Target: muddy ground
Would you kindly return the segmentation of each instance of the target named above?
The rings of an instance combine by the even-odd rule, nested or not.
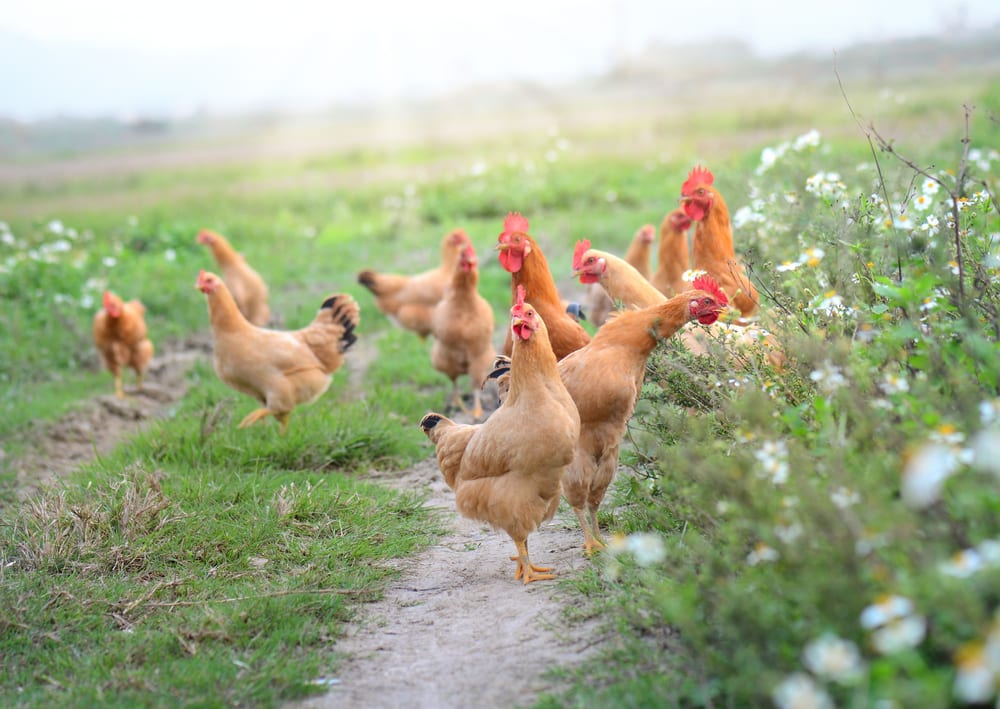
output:
[[[316,683],[329,689],[328,693],[294,705],[303,709],[342,707],[458,707],[505,708],[532,704],[540,693],[558,691],[560,681],[548,675],[552,668],[573,666],[608,640],[594,622],[567,622],[562,613],[567,601],[556,580],[524,585],[513,578],[515,545],[505,533],[493,531],[488,525],[461,518],[455,513],[453,492],[446,486],[433,457],[405,470],[374,472],[372,478],[386,485],[427,494],[426,505],[439,509],[452,529],[425,552],[397,561],[400,576],[388,586],[383,599],[360,608],[357,621],[331,651],[346,658],[336,676],[317,678]],[[199,359],[210,360],[211,341],[207,336],[177,344],[153,360],[143,392],[126,385],[127,399],[115,399],[109,375],[108,393],[84,403],[57,422],[38,427],[30,433],[31,450],[14,462],[20,497],[27,496],[98,455],[109,453],[117,443],[157,418],[167,415],[185,392],[187,370]],[[528,539],[533,561],[565,577],[590,563],[582,553],[582,536],[573,517],[564,507],[559,514]],[[377,354],[376,342],[358,343],[345,364],[350,383],[360,388],[368,362]],[[497,405],[488,396],[483,405]]]

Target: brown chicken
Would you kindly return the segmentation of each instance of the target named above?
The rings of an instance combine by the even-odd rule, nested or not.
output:
[[[103,308],[94,315],[92,331],[95,343],[105,365],[114,378],[115,395],[119,398],[125,398],[122,377],[122,367],[130,367],[136,372],[137,389],[142,390],[145,371],[154,353],[154,347],[147,335],[147,329],[144,319],[145,308],[139,300],[133,300],[126,302],[110,291],[105,291],[103,295]]]
[[[557,367],[562,381],[576,404],[580,418],[580,435],[573,461],[563,480],[563,494],[575,512],[584,535],[584,548],[587,555],[605,545],[598,528],[598,509],[617,469],[620,443],[639,396],[644,379],[646,361],[658,342],[673,335],[688,322],[695,320],[704,325],[713,324],[727,305],[726,295],[710,277],[703,276],[695,280],[691,290],[642,310],[626,310],[612,316],[588,344],[559,361]],[[504,358],[498,358],[489,376],[496,379],[502,396],[508,378]]]
[[[526,295],[547,327],[550,342],[557,359],[585,345],[590,338],[586,331],[566,310],[566,305],[561,300],[547,261],[535,240],[527,233],[528,220],[518,213],[512,211],[504,221],[504,229],[498,239],[499,260],[504,269],[511,273],[512,302],[516,302],[518,286],[524,286]],[[512,350],[512,333],[508,331],[502,352],[509,356]]]
[[[370,269],[361,270],[357,275],[358,282],[374,294],[376,307],[398,326],[416,333],[423,339],[431,333],[431,320],[434,308],[442,298],[446,287],[451,281],[455,265],[464,247],[470,243],[469,238],[464,230],[456,229],[443,236],[440,251],[440,264],[434,268],[412,275],[389,273],[380,273]]]
[[[224,236],[204,228],[197,236],[197,242],[209,247],[218,265],[221,275],[241,312],[253,325],[264,326],[270,321],[269,297],[268,289],[263,279],[246,261],[242,255],[235,251]]]
[[[697,222],[692,240],[691,257],[693,269],[704,271],[715,278],[745,319],[755,315],[759,308],[759,297],[756,289],[745,274],[742,266],[735,256],[733,236],[728,209],[720,193],[712,187],[714,175],[702,166],[695,166],[682,186],[680,201],[685,212],[691,220]]]
[[[665,300],[665,296],[633,266],[621,258],[610,253],[592,248],[590,240],[580,240],[574,250],[573,262],[574,276],[579,277],[581,282],[602,289],[608,297],[609,302],[619,303],[625,309],[641,308],[656,304]]]
[[[669,297],[688,290],[689,284],[683,280],[683,274],[690,269],[690,258],[687,232],[692,222],[681,207],[669,213],[662,221],[659,232],[658,259],[657,268],[650,280],[657,289]]]
[[[695,280],[690,290],[657,305],[640,310],[625,310],[606,322],[598,331],[588,345],[566,356],[558,365],[560,376],[577,407],[580,418],[580,435],[573,461],[563,480],[563,493],[578,518],[584,537],[584,547],[587,554],[604,546],[598,523],[598,509],[617,470],[620,443],[639,396],[645,373],[646,361],[659,341],[672,336],[689,321],[696,320],[702,324],[713,324],[727,304],[727,298],[711,278],[704,276]]]
[[[255,326],[241,314],[226,284],[215,274],[201,271],[195,286],[206,295],[214,344],[214,366],[219,377],[227,385],[258,400],[263,406],[251,412],[239,424],[240,429],[272,416],[279,422],[281,433],[286,432],[290,414],[296,406],[313,402],[327,390],[334,374],[343,364],[346,350],[357,340],[354,331],[359,322],[359,306],[349,294],[335,294],[325,299],[312,323],[297,331],[278,331]]]
[[[508,533],[517,548],[515,578],[527,583],[554,577],[550,568],[533,565],[529,557],[527,538],[543,521],[552,518],[559,504],[561,479],[572,460],[580,431],[580,420],[575,406],[560,378],[545,323],[531,304],[524,302],[525,288],[519,287],[517,301],[511,310],[510,328],[514,345],[511,357],[508,390],[502,404],[483,424],[459,424],[438,413],[427,413],[419,425],[435,446],[438,463],[447,483],[455,492],[457,511],[464,516],[484,521]]]
[[[612,254],[591,248],[589,240],[582,240],[577,244],[574,256],[574,273],[584,284],[597,283],[606,290],[610,297],[626,309],[646,308],[666,301],[667,297],[648,282],[631,266]],[[780,370],[788,360],[778,340],[757,321],[728,323],[719,320],[707,328],[683,327],[677,336],[682,345],[690,352],[701,355],[708,352],[708,338],[712,337],[726,346],[727,350],[740,349],[762,349],[769,363]]]
[[[463,250],[455,267],[451,283],[446,289],[443,297],[434,310],[430,328],[434,339],[431,351],[431,362],[436,369],[449,377],[452,383],[452,404],[466,411],[459,392],[458,377],[468,373],[472,386],[474,400],[471,415],[478,420],[483,414],[481,391],[487,375],[492,366],[495,355],[492,339],[494,328],[494,317],[492,307],[477,291],[479,275],[475,250],[470,242]]]
[[[651,247],[656,235],[655,226],[648,224],[641,227],[636,233],[624,257],[624,261],[632,266],[644,278],[650,278],[650,257]],[[614,308],[614,304],[603,288],[596,284],[592,284],[588,293],[591,312],[590,319],[597,327],[604,323]]]

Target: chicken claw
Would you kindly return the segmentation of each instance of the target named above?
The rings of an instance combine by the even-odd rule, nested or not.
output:
[[[260,408],[253,411],[244,418],[237,427],[240,428],[246,428],[264,419],[270,414],[279,422],[280,428],[280,432],[282,435],[287,431],[288,421],[290,413],[286,412],[282,413],[273,411],[267,408]]]
[[[523,541],[515,541],[518,551],[518,555],[510,557],[511,560],[517,561],[517,566],[515,574],[515,580],[523,578],[524,583],[527,584],[534,581],[555,579],[555,575],[550,573],[543,573],[551,571],[551,567],[542,567],[532,564],[529,559],[526,540]]]

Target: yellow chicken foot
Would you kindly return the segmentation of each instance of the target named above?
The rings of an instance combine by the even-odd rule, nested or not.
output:
[[[606,542],[602,536],[598,520],[598,516],[596,508],[592,508],[589,510],[591,522],[591,530],[594,540],[601,545],[602,548],[606,546]]]
[[[523,578],[525,584],[540,580],[547,580],[556,578],[554,574],[544,572],[551,571],[551,567],[542,567],[531,564],[528,554],[527,544],[526,540],[514,540],[517,547],[518,555],[509,558],[518,562],[515,574],[515,580]]]
[[[123,387],[122,374],[118,373],[114,375],[114,381],[115,393],[116,397],[120,399],[124,399],[125,395]]]
[[[254,424],[270,415],[275,415],[276,419],[278,415],[267,408],[260,408],[253,411],[242,420],[238,426],[240,428],[245,428]]]
[[[586,556],[592,555],[594,551],[605,548],[607,546],[600,537],[599,532],[596,534],[592,531],[590,519],[585,509],[573,508],[585,538],[584,549]],[[596,512],[594,518],[596,523]]]
[[[483,408],[481,402],[480,390],[474,388],[473,396],[475,397],[471,414],[474,420],[477,421],[483,416]]]

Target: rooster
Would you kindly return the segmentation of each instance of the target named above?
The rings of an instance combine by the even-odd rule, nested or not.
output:
[[[580,419],[572,399],[561,381],[546,325],[532,304],[525,302],[524,286],[517,288],[517,301],[511,309],[510,329],[513,343],[507,388],[502,404],[483,424],[459,424],[438,413],[427,413],[419,425],[435,446],[438,463],[448,485],[454,490],[457,510],[463,516],[484,521],[506,532],[513,540],[517,549],[515,578],[527,583],[554,578],[550,568],[533,565],[529,557],[527,538],[544,521],[552,518],[559,504],[561,479],[572,461],[580,432]]]
[[[481,390],[496,354],[492,342],[494,319],[492,307],[477,291],[479,275],[475,250],[470,242],[463,250],[455,267],[451,282],[433,313],[430,331],[434,338],[430,357],[433,366],[452,380],[452,403],[465,411],[458,388],[458,377],[467,373],[472,383],[474,402],[471,414],[477,421],[482,415]]]
[[[440,264],[434,268],[412,275],[379,272],[369,269],[362,270],[357,275],[358,282],[374,294],[376,307],[398,326],[416,333],[424,340],[431,332],[431,320],[434,308],[442,298],[446,287],[451,280],[455,265],[463,249],[471,242],[463,229],[456,229],[443,236],[440,249]]]
[[[692,221],[697,222],[692,240],[691,256],[693,269],[705,271],[718,281],[744,319],[754,316],[759,308],[759,297],[756,289],[747,277],[735,254],[733,236],[728,209],[720,193],[713,187],[714,175],[700,165],[692,169],[682,187],[680,200],[685,213]]]
[[[139,300],[124,301],[118,296],[110,291],[104,291],[101,309],[94,315],[92,326],[94,341],[105,365],[114,378],[115,395],[119,398],[125,398],[123,384],[122,367],[130,367],[135,371],[137,387],[141,392],[143,387],[144,373],[154,353],[154,347],[147,335],[147,329],[144,319],[145,308]]]
[[[563,494],[574,511],[584,536],[584,548],[587,555],[605,546],[598,525],[598,509],[617,469],[620,443],[639,396],[644,378],[646,361],[659,342],[673,335],[690,320],[705,325],[713,324],[728,304],[726,295],[710,277],[702,276],[694,281],[691,290],[647,308],[622,311],[608,320],[586,346],[570,354],[558,363],[559,376],[576,405],[580,418],[580,435],[573,460],[563,480]],[[497,379],[502,392],[506,377],[503,360],[498,360],[490,376]],[[593,372],[601,372],[601,377],[594,377]]]
[[[688,289],[688,283],[683,280],[683,274],[690,269],[690,259],[687,232],[692,222],[681,207],[666,215],[661,224],[659,232],[658,261],[657,269],[650,280],[658,290],[668,296],[676,295]]]
[[[651,247],[656,235],[655,227],[647,223],[637,231],[624,257],[625,262],[630,263],[643,278],[650,278],[650,255]],[[605,322],[609,314],[614,308],[614,304],[604,290],[599,285],[591,285],[589,297],[591,312],[591,319],[595,325],[599,326]]]
[[[270,316],[268,289],[262,277],[246,261],[242,255],[235,251],[226,238],[215,232],[203,228],[197,235],[196,242],[209,247],[229,290],[243,315],[254,325],[264,326],[269,322]]]
[[[359,306],[349,294],[335,294],[325,299],[312,323],[297,331],[278,331],[255,326],[241,314],[226,284],[215,274],[201,270],[195,285],[206,297],[214,343],[214,366],[219,377],[228,386],[257,400],[263,405],[246,416],[238,426],[243,429],[272,415],[279,423],[281,434],[286,432],[290,415],[296,406],[313,402],[327,390],[334,374],[343,365],[345,352],[356,340],[355,329],[359,322]]]
[[[535,240],[527,232],[529,227],[528,220],[519,213],[511,212],[505,220],[503,230],[498,239],[499,260],[503,268],[511,274],[511,285],[512,301],[516,302],[518,287],[522,286],[546,326],[553,351],[558,359],[586,344],[590,338],[586,331],[566,310],[566,304],[561,300],[546,259]],[[512,333],[508,331],[503,350],[506,355],[511,355],[513,339]]]

